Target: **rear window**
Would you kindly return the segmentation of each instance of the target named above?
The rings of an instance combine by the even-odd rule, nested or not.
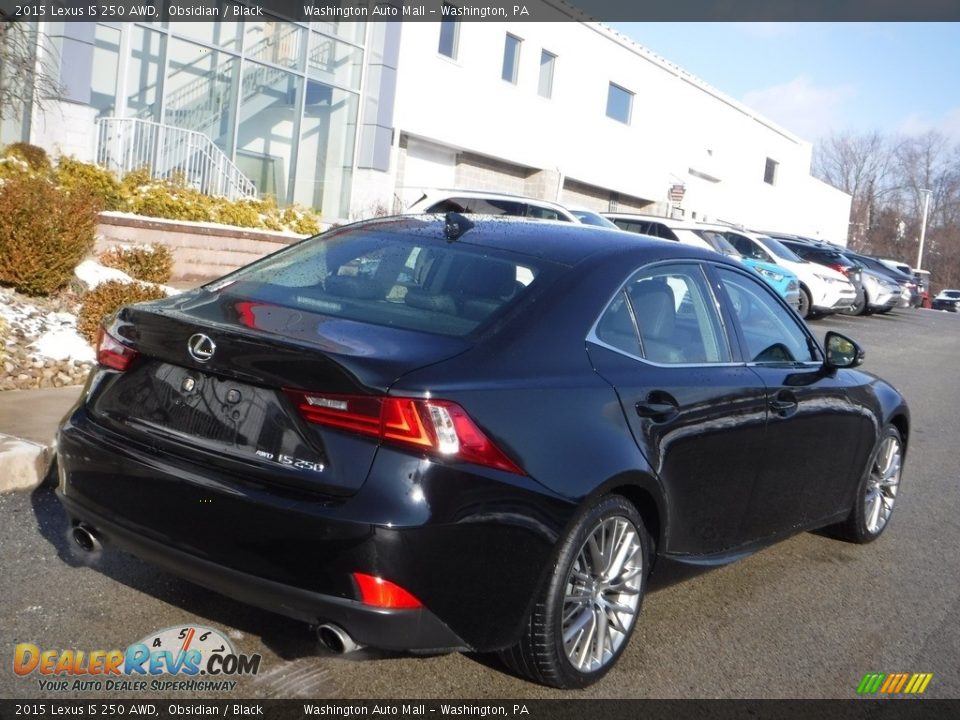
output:
[[[223,281],[206,287],[242,298],[356,321],[451,336],[464,336],[519,301],[541,274],[540,265],[525,256],[518,261],[511,253],[498,253],[482,248],[430,240],[421,236],[369,231],[355,231],[327,237],[319,236],[246,267]]]
[[[427,213],[441,213],[452,212],[497,215],[526,216],[526,204],[516,201],[503,199],[451,197],[434,204],[427,209]]]

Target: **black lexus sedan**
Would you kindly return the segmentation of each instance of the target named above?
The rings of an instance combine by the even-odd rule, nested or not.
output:
[[[116,547],[223,594],[310,622],[328,647],[344,652],[364,644],[390,649],[499,651],[512,670],[553,687],[582,687],[601,678],[621,655],[635,627],[649,574],[658,556],[691,563],[726,562],[797,532],[829,526],[836,535],[861,544],[879,537],[892,515],[908,440],[909,414],[904,399],[890,384],[855,368],[864,356],[854,341],[830,332],[821,346],[794,312],[753,272],[708,250],[580,225],[450,214],[377,219],[343,227],[299,243],[185,295],[124,308],[101,330],[96,371],[58,433],[60,492],[78,545],[89,550]]]

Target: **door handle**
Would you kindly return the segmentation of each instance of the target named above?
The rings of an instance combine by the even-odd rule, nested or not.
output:
[[[783,418],[788,417],[796,412],[798,408],[798,400],[790,391],[780,391],[774,397],[769,400],[768,406],[776,415]]]
[[[665,422],[674,418],[679,414],[679,408],[676,402],[672,397],[665,393],[658,392],[654,392],[649,394],[646,400],[638,402],[635,407],[637,413],[639,417],[649,419],[655,422]]]

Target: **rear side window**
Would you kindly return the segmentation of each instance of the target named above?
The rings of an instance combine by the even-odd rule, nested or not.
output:
[[[639,272],[615,297],[598,322],[594,334],[599,341],[623,352],[661,364],[697,364],[729,362],[731,357],[725,334],[700,265],[659,266]]]
[[[551,208],[528,203],[527,210],[527,216],[533,218],[551,220],[568,221],[568,217],[561,216],[559,212]]]
[[[452,336],[466,336],[482,323],[517,303],[531,285],[537,282],[542,269],[533,262],[515,260],[510,254],[440,242],[435,243],[411,236],[376,232],[356,232],[327,238],[319,237],[253,264],[229,278],[233,283],[211,286],[243,299],[304,310],[344,319]]]
[[[497,215],[524,216],[526,212],[526,205],[521,202],[509,200],[476,198],[452,197],[434,204],[426,211],[430,213],[442,213],[451,212]]]

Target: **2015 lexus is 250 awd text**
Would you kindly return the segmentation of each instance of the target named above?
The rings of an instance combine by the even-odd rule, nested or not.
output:
[[[81,547],[120,547],[201,585],[319,626],[322,640],[340,650],[366,644],[388,649],[500,651],[508,666],[537,682],[560,687],[582,687],[604,676],[623,651],[637,622],[649,572],[658,556],[691,562],[724,562],[800,531],[830,526],[836,535],[864,544],[881,534],[892,515],[908,440],[909,412],[893,386],[856,368],[864,355],[854,341],[830,332],[821,346],[798,315],[750,270],[709,250],[581,225],[451,214],[378,219],[342,227],[285,249],[185,295],[124,308],[104,325],[98,347],[99,365],[59,432],[59,493]]]

